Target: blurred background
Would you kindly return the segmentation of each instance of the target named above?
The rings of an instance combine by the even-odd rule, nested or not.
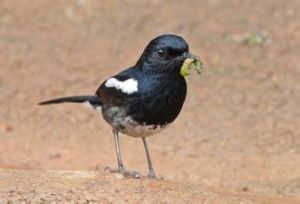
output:
[[[129,66],[135,63],[146,45],[153,37],[163,33],[174,33],[182,36],[189,42],[191,52],[199,55],[205,64],[204,72],[200,76],[193,74],[187,78],[188,84],[188,95],[182,112],[173,126],[148,140],[156,173],[165,179],[187,184],[198,184],[212,187],[272,195],[300,197],[300,34],[300,1],[294,0],[285,1],[277,0],[254,1],[250,0],[170,1],[104,0],[100,1],[90,0],[21,1],[0,0],[0,168],[42,169],[84,169],[101,171],[107,166],[116,167],[115,153],[111,129],[99,114],[83,106],[71,104],[47,107],[39,107],[37,103],[43,100],[60,96],[94,93],[103,80]],[[145,175],[147,171],[146,158],[141,140],[122,135],[121,144],[124,162],[128,169],[137,170]]]

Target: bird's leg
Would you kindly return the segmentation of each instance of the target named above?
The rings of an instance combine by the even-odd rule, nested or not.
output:
[[[120,146],[119,139],[119,135],[118,131],[113,130],[114,138],[115,146],[117,157],[118,165],[118,169],[121,173],[124,172],[125,172],[125,170],[121,157]]]
[[[151,178],[156,178],[156,177],[152,164],[150,155],[147,144],[146,139],[145,137],[141,138],[143,139],[143,142],[145,149],[147,160],[149,172],[148,173],[148,177]]]
[[[135,178],[139,178],[141,177],[139,173],[134,171],[126,171],[121,158],[120,146],[119,139],[119,135],[118,131],[114,130],[113,130],[115,146],[117,157],[118,164],[118,168],[116,169],[112,169],[108,167],[105,169],[107,169],[112,173],[120,173],[125,176],[129,176]]]

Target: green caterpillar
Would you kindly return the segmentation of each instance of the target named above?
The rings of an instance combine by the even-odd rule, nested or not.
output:
[[[185,61],[183,63],[180,71],[181,75],[185,77],[189,75],[189,70],[192,65],[194,65],[195,69],[197,73],[197,74],[201,74],[202,70],[203,64],[199,58],[195,57],[196,58],[189,58],[185,59]]]

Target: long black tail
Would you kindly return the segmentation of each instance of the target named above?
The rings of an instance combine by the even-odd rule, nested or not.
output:
[[[39,103],[39,105],[44,105],[55,104],[68,102],[69,103],[81,103],[88,102],[93,106],[97,106],[101,105],[101,103],[100,98],[96,95],[86,95],[82,96],[73,96],[58,98],[45,101]]]

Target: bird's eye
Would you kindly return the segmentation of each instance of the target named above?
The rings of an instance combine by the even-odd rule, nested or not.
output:
[[[162,49],[158,49],[157,52],[159,57],[165,57],[166,53],[166,51]]]

